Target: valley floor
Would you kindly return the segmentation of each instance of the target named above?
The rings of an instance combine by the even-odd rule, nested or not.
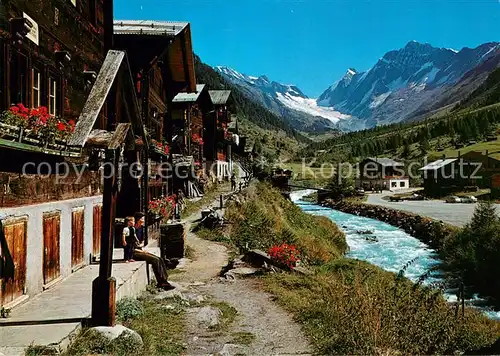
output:
[[[382,199],[385,197],[394,193],[384,193],[382,194],[369,194],[367,201],[368,204],[384,206],[394,209],[411,212],[453,225],[461,227],[471,220],[476,204],[451,204],[440,200],[420,201],[412,201],[392,202]],[[500,204],[495,205],[500,209]]]

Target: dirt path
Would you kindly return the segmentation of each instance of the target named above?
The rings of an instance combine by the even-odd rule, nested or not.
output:
[[[254,279],[214,281],[203,286],[196,287],[196,292],[206,297],[209,304],[224,311],[224,320],[227,314],[231,315],[231,311],[227,312],[225,308],[230,307],[235,314],[234,319],[229,325],[222,325],[222,327],[208,328],[199,322],[199,312],[195,308],[188,316],[186,340],[188,347],[185,354],[192,355],[212,354],[229,355],[306,355],[311,354],[311,349],[298,324],[293,321],[292,317],[285,312],[272,301],[271,296],[261,290],[258,281]]]
[[[219,273],[228,260],[227,248],[222,245],[199,238],[191,231],[187,235],[187,243],[193,252],[193,260],[183,264],[178,271],[169,278],[177,286],[176,290],[162,293],[167,297],[175,297],[183,299],[187,307],[186,334],[185,332],[186,355],[300,355],[311,354],[310,344],[303,334],[298,324],[293,321],[292,317],[273,302],[271,296],[263,291],[257,279],[252,278],[229,280],[219,277]],[[199,212],[187,219],[190,228],[201,216]]]
[[[201,219],[201,210],[186,218],[186,227],[187,231],[186,238],[186,243],[194,254],[189,259],[185,259],[177,268],[180,273],[175,273],[170,279],[175,285],[175,282],[182,284],[198,282],[206,282],[218,275],[221,270],[228,262],[228,254],[225,246],[198,238],[191,230],[197,220]],[[218,206],[219,202],[218,200],[204,207],[205,208],[209,207],[213,208]],[[228,192],[224,192],[224,196],[231,194]]]

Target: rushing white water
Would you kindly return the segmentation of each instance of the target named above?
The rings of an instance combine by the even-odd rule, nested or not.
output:
[[[432,268],[438,266],[440,262],[436,252],[420,241],[400,229],[376,220],[345,213],[302,201],[301,198],[315,191],[305,190],[291,193],[291,199],[304,211],[313,215],[323,216],[327,217],[337,224],[341,230],[345,233],[347,242],[350,248],[348,257],[366,261],[392,272],[399,272],[409,261],[413,261],[405,271],[405,276],[413,281],[417,281],[419,277],[426,273]],[[438,271],[433,271],[429,278],[425,279],[424,284],[437,284],[444,281]],[[482,307],[483,312],[489,317],[500,320],[500,313]],[[452,293],[445,293],[446,299],[451,302],[456,301],[456,295]],[[474,296],[469,304],[481,302],[478,297]]]

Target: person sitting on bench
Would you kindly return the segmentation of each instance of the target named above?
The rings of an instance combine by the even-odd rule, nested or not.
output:
[[[157,282],[157,286],[165,290],[170,290],[176,288],[167,281],[168,277],[167,266],[164,260],[157,256],[153,254],[143,250],[141,245],[136,245],[134,250],[133,257],[134,261],[144,261],[151,265]],[[144,218],[140,218],[136,227],[136,229],[144,229]]]

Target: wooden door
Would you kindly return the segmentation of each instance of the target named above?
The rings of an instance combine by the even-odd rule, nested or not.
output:
[[[81,265],[84,261],[84,208],[73,210],[72,215],[72,267],[76,267]]]
[[[0,255],[7,260],[9,265],[12,261],[14,266],[13,273],[13,279],[9,279],[8,283],[3,278],[0,282],[0,304],[4,305],[11,302],[20,297],[24,294],[26,279],[26,266],[27,248],[26,244],[27,236],[27,219],[20,219],[16,220],[8,221],[4,223],[4,234],[5,240],[0,243]]]
[[[48,284],[56,279],[60,276],[60,213],[57,212],[44,214],[43,219],[43,246],[44,250],[43,259],[43,272],[44,284]]]
[[[102,205],[96,205],[93,209],[93,255],[97,257],[100,253],[101,238],[102,220]]]

